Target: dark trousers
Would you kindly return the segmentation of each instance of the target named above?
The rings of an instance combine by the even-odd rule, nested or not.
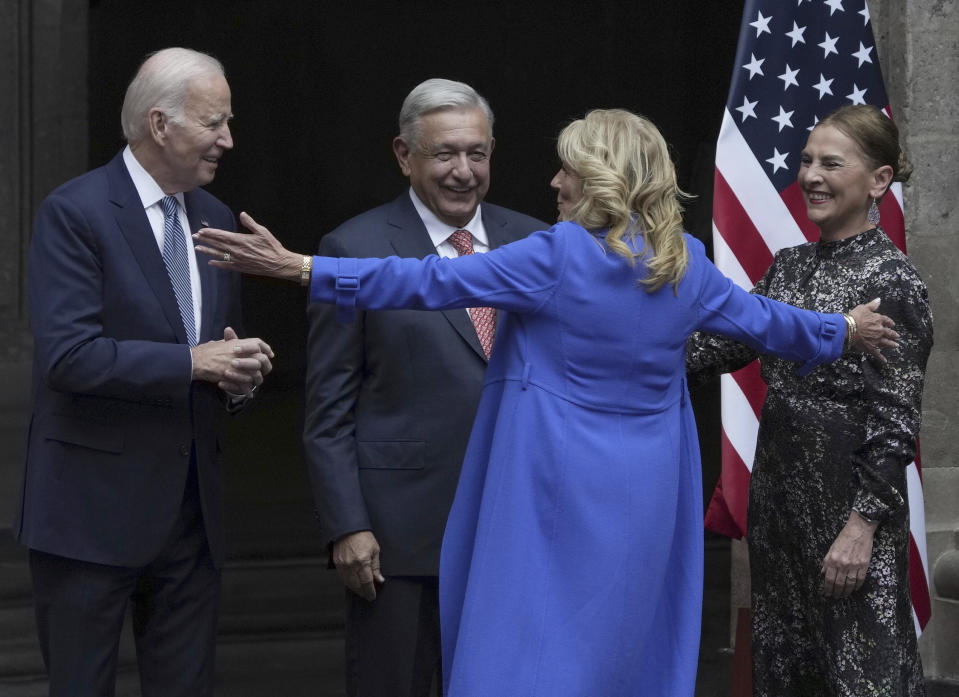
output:
[[[350,591],[346,590],[346,684],[348,697],[428,697],[441,694],[441,673],[437,577],[388,577],[373,602],[368,602]]]
[[[145,567],[117,567],[86,562],[30,550],[30,563],[35,596],[35,607],[41,649],[50,680],[50,697],[112,697],[115,693],[118,647],[128,601],[132,601],[133,628],[143,697],[205,697],[213,694],[215,642],[220,595],[220,577],[210,558],[199,502],[195,468],[192,464],[180,515],[162,552]]]

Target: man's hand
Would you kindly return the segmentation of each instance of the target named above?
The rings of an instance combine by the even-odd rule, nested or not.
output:
[[[271,359],[275,356],[269,345],[257,338],[239,339],[233,329],[227,326],[224,331],[224,339],[220,341],[212,341],[191,348],[193,363],[192,379],[216,383],[223,390],[235,395],[249,395],[254,388],[262,384],[264,378],[272,369]]]
[[[381,574],[379,558],[380,548],[373,533],[369,531],[360,531],[341,538],[333,544],[332,558],[339,577],[345,586],[368,601],[373,601],[376,597],[376,584],[385,583],[385,577]]]

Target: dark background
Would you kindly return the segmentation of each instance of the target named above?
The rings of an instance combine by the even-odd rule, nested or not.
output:
[[[90,165],[97,166],[111,158],[123,145],[118,116],[126,86],[147,52],[178,44],[210,53],[224,62],[233,97],[235,149],[225,157],[209,189],[237,213],[244,210],[269,227],[288,248],[306,253],[315,249],[321,235],[347,218],[392,199],[407,186],[390,151],[400,104],[411,88],[431,76],[467,81],[489,100],[496,118],[489,201],[553,221],[556,197],[547,185],[556,170],[555,137],[564,124],[595,107],[622,107],[651,117],[672,147],[682,188],[699,197],[687,207],[687,228],[709,245],[713,153],[729,83],[743,4],[741,0],[542,2],[341,2],[234,0],[142,2],[95,0],[90,4]],[[230,463],[228,522],[233,557],[317,554],[317,539],[300,447],[305,338],[304,291],[265,280],[244,279],[246,334],[264,337],[277,352],[275,372],[249,412],[228,424],[225,445]],[[718,474],[718,412],[715,385],[693,394],[704,445],[704,487],[707,498]]]

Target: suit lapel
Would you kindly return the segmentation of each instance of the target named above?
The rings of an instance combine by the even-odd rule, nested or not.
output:
[[[404,194],[394,202],[388,214],[388,222],[395,229],[390,241],[397,254],[402,257],[422,259],[436,251],[426,229],[407,194]]]
[[[185,331],[166,268],[144,209],[120,153],[106,167],[109,184],[109,199],[116,209],[115,218],[122,234],[126,240],[150,288],[156,297],[171,328],[179,343],[187,343]]]
[[[395,200],[389,215],[389,223],[397,230],[390,241],[399,257],[416,258],[421,259],[436,252],[431,239],[410,198],[406,192]],[[455,331],[473,350],[483,361],[487,360],[469,315],[465,309],[452,309],[439,311],[447,320]]]
[[[481,213],[489,241],[490,249],[495,249],[513,240],[507,238],[508,223],[506,219],[500,216],[495,209],[487,205],[481,207]]]

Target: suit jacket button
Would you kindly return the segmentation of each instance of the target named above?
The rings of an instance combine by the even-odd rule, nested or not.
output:
[[[180,455],[185,457],[189,455],[190,453],[190,448],[186,445],[181,444],[178,448],[179,453]]]

